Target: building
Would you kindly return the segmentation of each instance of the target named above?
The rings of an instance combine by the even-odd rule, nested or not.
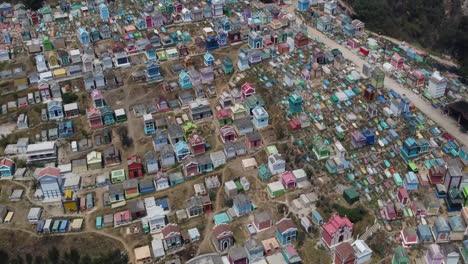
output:
[[[276,182],[269,183],[267,186],[267,191],[270,197],[272,198],[277,197],[285,193],[285,190],[283,185],[281,181],[274,181]]]
[[[459,262],[460,255],[455,245],[451,244],[442,244],[441,246],[443,251],[445,254],[445,264],[458,264]]]
[[[62,194],[62,190],[63,182],[62,178],[59,168],[49,167],[41,170],[35,177],[39,184],[45,199],[54,199],[61,198]]]
[[[405,248],[401,247],[397,247],[399,248],[396,248],[393,256],[391,264],[410,264],[411,262],[408,254]]]
[[[150,152],[145,153],[143,157],[144,157],[145,162],[146,166],[146,172],[149,174],[153,174],[159,171],[159,162],[157,157],[157,153],[153,151],[148,151]]]
[[[143,116],[144,122],[144,132],[146,136],[153,134],[156,129],[155,124],[155,123],[151,114],[146,114]]]
[[[36,207],[34,207],[29,210],[27,217],[28,222],[32,223],[36,223],[40,220],[42,213],[42,208]]]
[[[337,12],[337,1],[332,1],[334,0],[325,2],[324,9],[324,13],[335,16]]]
[[[122,182],[126,179],[125,170],[121,169],[117,170],[113,170],[111,173],[111,182],[114,183]]]
[[[261,211],[263,212],[258,212],[254,213],[254,217],[253,224],[255,228],[257,231],[258,232],[265,230],[271,227],[272,225],[272,219],[269,214],[265,211]]]
[[[371,84],[374,88],[379,89],[383,88],[384,86],[385,73],[381,67],[377,67],[372,71],[371,78]]]
[[[268,126],[268,122],[269,116],[265,109],[264,108],[260,106],[256,106],[256,107],[252,109],[253,119],[253,121],[252,121],[256,129],[260,129],[264,127]]]
[[[137,220],[142,218],[146,216],[146,212],[143,200],[134,200],[128,203],[129,212],[130,210],[132,220]]]
[[[0,162],[0,177],[3,178],[11,178],[14,176],[16,168],[15,162],[12,160],[8,158],[3,158]]]
[[[86,110],[86,114],[90,128],[93,129],[95,129],[103,127],[104,125],[101,112],[99,108],[90,108]]]
[[[135,155],[133,155],[128,158],[127,157],[127,162],[129,179],[141,177],[143,177],[144,173],[144,167],[139,156]]]
[[[243,247],[239,247],[236,246],[229,248],[227,256],[230,264],[245,264],[249,263],[248,256],[245,248]]]
[[[341,217],[338,215],[333,215],[329,222],[323,225],[322,238],[328,247],[333,247],[345,241],[352,239],[353,225],[347,217]]]
[[[203,207],[204,201],[202,200],[204,200],[203,196],[193,196],[186,200],[186,210],[189,217],[194,217],[202,215],[204,212],[204,205]]]
[[[251,200],[246,194],[242,193],[233,198],[233,208],[238,216],[241,216],[247,214],[252,211],[252,205]]]
[[[139,247],[134,249],[134,253],[136,262],[136,264],[142,264],[151,263],[152,261],[151,251],[149,246],[147,245],[145,246]]]
[[[283,218],[275,224],[276,226],[276,237],[280,244],[284,246],[286,245],[290,245],[291,244],[297,240],[297,234],[298,230],[292,219],[288,218]]]
[[[440,72],[436,71],[435,71],[429,80],[428,84],[427,91],[432,97],[433,98],[438,98],[444,96],[445,94],[446,89],[447,85],[447,79],[440,74]]]
[[[451,230],[449,225],[445,218],[438,216],[440,217],[437,217],[432,228],[432,231],[434,239],[437,243],[444,242],[448,242],[450,238]]]
[[[47,107],[49,114],[49,120],[54,121],[58,121],[63,120],[64,116],[62,104],[62,101],[55,100],[51,100],[47,103]]]
[[[122,205],[126,204],[125,203],[125,196],[124,191],[123,184],[113,184],[108,186],[109,189],[108,194],[109,192],[109,200],[111,204]]]
[[[144,199],[148,222],[150,227],[150,233],[154,233],[159,231],[166,226],[166,218],[164,208],[156,204],[156,200],[152,197],[149,197]]]
[[[440,166],[436,164],[434,164],[429,170],[428,179],[429,177],[429,183],[433,185],[438,184],[442,184],[444,183],[444,179],[446,172],[446,171],[445,167]]]
[[[191,153],[195,155],[203,154],[205,151],[205,144],[206,142],[204,138],[199,133],[195,132],[191,134],[188,139],[191,149]]]
[[[215,226],[212,231],[212,236],[211,240],[215,247],[218,251],[223,252],[230,248],[230,247],[234,245],[234,236],[228,224],[223,223]]]
[[[93,151],[89,153],[86,158],[87,165],[89,170],[97,169],[101,169],[103,166],[102,153],[97,151]]]
[[[246,241],[245,240],[244,247],[247,255],[248,261],[248,263],[254,263],[254,262],[262,260],[264,256],[264,250],[262,245],[258,239],[254,238],[251,238]]]
[[[367,263],[371,260],[372,256],[372,251],[366,243],[362,240],[355,240],[351,245],[353,248],[356,261],[355,264],[360,264]]]
[[[280,154],[276,153],[274,153],[268,157],[268,167],[272,175],[283,173],[285,170],[286,166],[285,162],[282,158]]]
[[[312,142],[313,146],[313,153],[314,153],[317,160],[327,159],[329,156],[329,149],[327,145],[324,140],[320,137],[315,137]]]
[[[303,100],[301,96],[300,96],[296,93],[291,93],[288,98],[289,102],[289,112],[292,114],[296,114],[302,112],[302,106]]]
[[[417,70],[412,70],[406,79],[409,86],[414,88],[421,87],[425,85],[425,75],[419,71]]]
[[[419,244],[418,236],[415,228],[406,226],[402,229],[400,233],[401,238],[403,247],[407,248],[412,246],[415,245]]]
[[[399,55],[398,53],[394,53],[394,54],[391,58],[391,65],[397,69],[400,70],[403,68],[404,62],[404,58]]]
[[[464,236],[466,229],[465,225],[463,222],[461,217],[457,215],[449,217],[448,221],[449,227],[450,225],[451,231],[450,240],[455,241],[460,241],[464,240]]]
[[[399,187],[398,189],[397,196],[398,202],[399,202],[403,205],[408,205],[409,201],[409,196],[407,191],[405,187]]]
[[[289,171],[286,171],[281,174],[281,182],[286,190],[291,189],[297,188],[296,187],[296,179],[293,174],[293,173]]]
[[[272,175],[268,168],[265,164],[262,164],[262,165],[258,167],[258,173],[261,180],[268,180]]]
[[[262,138],[259,132],[255,131],[251,132],[248,132],[244,135],[246,135],[245,139],[247,148],[251,151],[253,151],[259,148],[262,144]],[[250,121],[249,120],[249,125],[251,125]]]
[[[164,245],[167,250],[171,250],[175,248],[177,248],[183,245],[184,241],[180,229],[176,224],[171,223],[167,225],[162,229],[162,232]]]
[[[6,207],[7,206],[1,205],[0,206],[0,223],[3,223],[4,222],[6,217],[8,213],[8,211]]]
[[[334,263],[337,264],[352,264],[356,263],[356,258],[355,254],[354,249],[351,244],[347,242],[343,242],[337,246],[336,247],[334,251],[335,256],[334,259]]]
[[[137,197],[140,195],[138,185],[138,180],[134,178],[130,178],[132,179],[128,179],[123,182],[123,187],[126,199],[129,199]]]
[[[425,259],[427,263],[432,264],[443,264],[444,262],[445,257],[440,246],[437,244],[431,244],[428,248],[426,252]]]
[[[226,156],[224,152],[222,151],[217,151],[209,154],[212,162],[213,163],[213,167],[216,168],[225,164],[226,162]]]
[[[229,57],[225,56],[224,56],[222,60],[222,68],[224,73],[226,74],[230,74],[234,72],[233,63],[231,59]]]
[[[417,231],[418,239],[420,242],[421,243],[428,243],[432,241],[432,237],[431,228],[427,225],[420,224],[419,226],[418,224]]]

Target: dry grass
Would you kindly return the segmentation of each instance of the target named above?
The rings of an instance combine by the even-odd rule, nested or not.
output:
[[[303,246],[298,249],[298,252],[301,257],[303,261],[303,263],[307,263],[326,264],[332,263],[332,260],[330,255],[330,251],[327,250],[322,248],[316,248],[316,241],[315,241],[311,239],[306,239],[304,242]]]
[[[10,256],[15,256],[17,255],[24,256],[29,253],[34,256],[39,255],[45,257],[49,249],[55,247],[62,253],[66,252],[73,248],[77,249],[82,255],[96,256],[114,249],[122,249],[121,244],[117,241],[100,235],[87,233],[76,233],[72,235],[62,236],[54,236],[34,237],[29,234],[24,232],[5,230],[0,230],[0,235],[2,238],[0,241],[0,249],[9,252]]]

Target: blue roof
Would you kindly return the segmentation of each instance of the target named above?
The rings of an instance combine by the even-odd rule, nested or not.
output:
[[[190,78],[190,77],[185,71],[181,71],[179,75],[179,79],[181,79]]]
[[[370,129],[364,129],[363,131],[362,129],[362,134],[367,137],[368,136],[375,136],[374,132]]]
[[[214,58],[212,54],[207,52],[204,56],[204,60],[209,61],[210,60],[214,60]]]
[[[216,215],[215,214],[213,218],[216,225],[218,225],[224,223],[229,223],[230,221],[230,219],[228,215],[226,214],[228,213],[222,212],[224,213],[220,213]]]
[[[393,138],[398,138],[398,134],[397,133],[394,129],[389,129],[387,133]]]
[[[88,34],[88,33],[84,28],[80,27],[77,31],[79,35],[82,35],[83,33]]]
[[[322,222],[323,222],[323,218],[322,217],[318,211],[313,211],[312,213],[312,217],[317,223]]]
[[[161,200],[156,200],[156,205],[158,205],[162,207],[165,211],[169,210],[168,201],[165,199],[159,199]]]
[[[410,137],[406,139],[405,142],[408,146],[412,146],[412,145],[416,144],[416,141],[411,137]]]
[[[437,162],[439,166],[445,166],[445,162],[441,159],[440,158],[436,159],[436,161]]]
[[[382,96],[379,96],[378,99],[380,102],[385,103],[388,101]]]
[[[459,229],[457,228],[462,228],[464,229],[463,225],[461,221],[461,217],[459,216],[453,216],[449,218],[448,222],[452,230]]]
[[[410,171],[408,173],[407,179],[409,183],[418,183],[418,180],[414,172]]]
[[[418,224],[417,230],[419,235],[421,236],[425,236],[432,237],[431,230],[429,226],[428,225],[424,225],[420,224],[419,226]]]
[[[180,152],[181,150],[186,149],[188,150],[188,144],[184,141],[180,141],[178,142],[174,145],[175,149],[176,152]]]
[[[348,98],[352,98],[353,97],[357,95],[353,92],[355,91],[353,91],[349,89],[350,90],[344,90],[344,92]]]

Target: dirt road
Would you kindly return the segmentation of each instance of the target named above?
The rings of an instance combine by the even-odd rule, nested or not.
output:
[[[460,131],[456,121],[446,115],[439,110],[433,108],[429,102],[421,97],[421,96],[414,93],[409,89],[401,85],[393,79],[386,77],[384,83],[386,89],[392,89],[400,94],[405,94],[413,102],[415,106],[429,118],[436,122],[440,126],[457,138],[463,145],[468,145],[468,135]],[[333,40],[327,37],[319,31],[308,25],[308,31],[311,36],[322,42],[331,49],[335,49],[336,48],[340,50],[345,58],[353,62],[356,66],[356,70],[362,73],[362,68],[365,62],[365,60],[352,51],[344,47]],[[286,9],[294,14],[294,10],[297,5],[297,1],[295,0],[292,5],[287,6]],[[302,20],[297,16],[297,24],[303,24]]]

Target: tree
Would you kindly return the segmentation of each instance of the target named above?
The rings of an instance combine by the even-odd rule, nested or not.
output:
[[[313,170],[308,166],[307,165],[304,169],[304,170],[306,174],[308,179],[310,180],[313,176]]]
[[[29,264],[33,264],[33,256],[29,253],[27,254],[26,255],[26,263]]]
[[[9,262],[9,256],[7,252],[1,249],[0,250],[0,264],[8,264]]]
[[[78,97],[76,94],[72,93],[64,93],[62,96],[63,102],[64,104],[68,104],[70,103],[77,102],[75,101],[79,98]]]
[[[210,192],[209,190],[209,197],[211,201],[215,201],[216,199],[216,192],[215,192],[211,190]]]
[[[35,256],[34,260],[34,264],[44,264],[44,260],[42,256]]]
[[[92,263],[95,264],[128,264],[128,257],[125,253],[118,251],[120,250],[115,250],[109,252],[94,259]]]
[[[71,249],[69,252],[65,253],[64,258],[64,259],[66,263],[79,264],[80,262],[80,253],[75,249]]]
[[[25,5],[26,9],[30,9],[31,10],[36,11],[42,7],[42,1],[36,0],[22,0],[22,3]]]
[[[297,236],[298,247],[302,247],[304,243],[305,237],[305,232],[299,232],[298,231]]]
[[[92,264],[92,262],[91,258],[87,255],[86,255],[82,258],[81,259],[81,260],[80,264]]]
[[[231,199],[226,199],[225,202],[225,206],[228,207],[232,207],[233,205],[233,200]]]
[[[48,251],[48,256],[47,256],[49,263],[53,264],[58,263],[59,263],[60,258],[60,254],[57,248],[55,246]]]
[[[128,147],[132,146],[133,142],[133,139],[127,136],[125,136],[121,138],[121,140],[122,144],[126,147]]]
[[[133,143],[133,139],[129,137],[128,136],[128,129],[126,126],[122,126],[117,129],[117,132],[123,145],[126,147],[130,147]]]
[[[10,263],[11,264],[23,264],[24,262],[22,257],[20,256],[16,256],[16,258],[11,260]]]

